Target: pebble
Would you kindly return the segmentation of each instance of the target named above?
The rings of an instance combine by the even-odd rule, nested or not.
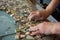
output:
[[[27,35],[26,38],[28,40],[33,40],[35,38],[29,35]]]
[[[27,22],[25,20],[21,20],[21,24],[25,24]]]
[[[14,37],[17,39],[19,39],[19,36],[17,35]]]
[[[20,38],[24,38],[26,36],[24,35],[20,35]]]
[[[15,37],[17,39],[21,38],[20,37],[20,35],[19,37],[20,33],[17,33]]]
[[[24,29],[24,26],[20,26],[19,24],[19,29]]]
[[[25,35],[29,35],[30,33],[31,32],[26,32]]]
[[[11,17],[15,15],[13,14],[10,15]]]

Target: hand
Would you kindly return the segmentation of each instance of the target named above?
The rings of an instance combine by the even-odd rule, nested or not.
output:
[[[34,27],[30,27],[29,31],[30,30],[32,32],[31,35],[44,34],[48,35],[49,34],[60,34],[60,23],[56,23],[48,22],[44,22],[42,23],[41,23]]]
[[[29,20],[33,19],[34,20],[42,20],[46,19],[49,15],[46,10],[39,10],[41,11],[36,11],[31,13],[28,18],[29,18]]]

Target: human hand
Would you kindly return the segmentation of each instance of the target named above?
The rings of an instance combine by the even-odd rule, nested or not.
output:
[[[31,13],[28,18],[29,18],[29,20],[33,19],[34,20],[42,20],[46,19],[49,15],[46,10],[39,10],[41,11],[36,11]]]
[[[60,24],[60,23],[56,23],[48,22],[44,22],[39,24],[37,26],[31,27],[30,27],[29,31],[33,32],[31,34],[31,35],[44,34],[48,35],[51,34],[60,34],[60,26],[59,28]]]

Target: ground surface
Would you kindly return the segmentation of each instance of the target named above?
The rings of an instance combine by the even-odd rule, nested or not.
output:
[[[29,26],[34,26],[38,24],[38,22],[35,21],[33,22],[33,21],[30,21],[27,18],[31,11],[33,11],[32,4],[29,5],[28,3],[30,3],[28,1],[25,0],[0,0],[0,9],[1,11],[4,11],[9,14],[10,16],[13,17],[14,20],[14,19],[18,26],[18,29],[16,29],[18,35],[16,36],[16,38],[19,38],[19,40],[60,40],[57,36],[54,35],[54,36],[51,35],[50,36],[47,36],[47,35],[37,35],[33,37],[29,35],[29,31],[27,30],[29,28]],[[28,33],[25,32],[28,32]],[[28,34],[26,35],[26,34]],[[35,9],[35,8],[34,8]],[[36,24],[35,24],[36,23]],[[26,34],[25,33],[26,33]],[[22,37],[22,38],[21,38]]]

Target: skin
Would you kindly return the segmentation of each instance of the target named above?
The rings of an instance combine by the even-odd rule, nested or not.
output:
[[[34,27],[30,27],[30,29],[28,30],[32,31],[31,35],[44,34],[48,35],[51,34],[60,34],[60,22],[53,23],[51,22],[45,22],[41,23],[37,25]],[[28,18],[29,18],[29,20],[33,19],[36,15],[37,16],[39,17],[34,19],[35,20],[39,21],[37,20],[42,20],[46,19],[49,15],[51,15],[54,10],[57,6],[59,4],[60,0],[52,0],[48,6],[47,5],[46,9],[42,10],[39,10],[31,13]]]
[[[34,4],[36,4],[36,0],[29,0]]]

